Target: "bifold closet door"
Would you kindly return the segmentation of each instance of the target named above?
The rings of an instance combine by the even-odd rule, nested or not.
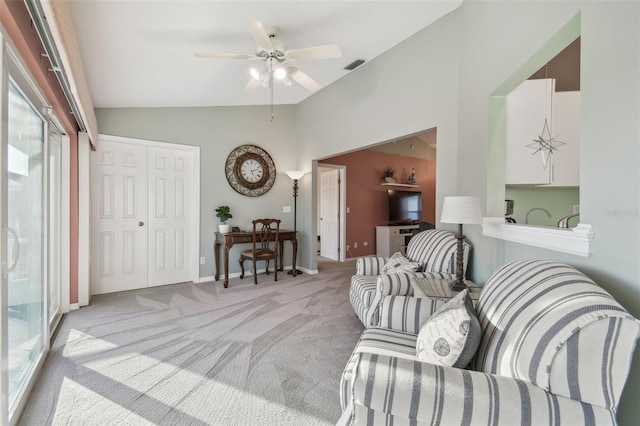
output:
[[[191,245],[188,218],[189,208],[192,204],[193,190],[192,174],[193,166],[193,154],[189,151],[162,148],[149,146],[148,151],[148,160],[149,210],[148,219],[149,227],[148,286],[155,286],[188,281],[192,281],[188,270],[189,252]]]
[[[194,154],[190,150],[137,143],[114,142],[100,139],[97,151],[92,154],[92,267],[91,294],[98,294],[192,281],[190,266],[192,241],[189,219],[194,195]]]
[[[92,153],[92,231],[91,294],[99,294],[147,287],[147,150],[146,146],[100,141],[97,152]]]

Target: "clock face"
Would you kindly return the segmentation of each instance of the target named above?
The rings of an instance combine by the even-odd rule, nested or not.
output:
[[[225,174],[229,183],[234,190],[243,195],[253,197],[262,195],[271,189],[275,180],[276,174],[275,164],[269,154],[261,148],[254,145],[243,145],[234,149],[227,158],[225,169]]]
[[[264,174],[264,170],[262,164],[257,160],[252,158],[248,158],[240,165],[240,169],[241,175],[243,179],[250,183],[254,183],[259,182],[262,178]]]

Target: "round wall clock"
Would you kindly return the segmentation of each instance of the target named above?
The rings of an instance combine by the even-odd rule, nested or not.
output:
[[[226,177],[231,187],[237,192],[243,195],[253,197],[262,195],[269,191],[275,182],[276,174],[276,170],[274,162],[268,153],[260,147],[253,145],[241,145],[233,150],[229,155],[226,161],[225,170]]]

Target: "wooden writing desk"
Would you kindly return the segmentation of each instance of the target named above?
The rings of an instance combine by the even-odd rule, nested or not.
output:
[[[215,268],[216,266],[215,279],[218,282],[220,273],[220,246],[224,244],[224,287],[228,288],[229,254],[230,248],[235,244],[252,244],[252,232],[245,231],[235,232],[224,233],[216,232],[214,248]],[[290,241],[293,247],[292,260],[292,264],[293,276],[296,276],[297,240],[296,232],[289,230],[279,230],[279,245],[280,259],[279,271],[283,270],[283,259],[282,255],[284,247],[284,241]]]

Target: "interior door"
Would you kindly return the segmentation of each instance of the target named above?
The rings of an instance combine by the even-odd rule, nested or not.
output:
[[[147,287],[147,178],[147,147],[101,140],[96,152],[92,153],[92,247],[91,294],[97,294],[141,288]]]
[[[333,260],[339,260],[339,238],[340,234],[339,213],[339,169],[333,170],[321,173],[320,178],[321,183],[320,188],[321,193],[320,202],[321,203],[320,210],[321,245],[320,252],[321,256]]]
[[[149,238],[148,286],[155,286],[188,281],[192,279],[189,271],[188,262],[192,257],[190,253],[191,242],[189,230],[189,224],[188,207],[192,204],[193,190],[192,173],[194,160],[192,152],[158,147],[148,147],[149,214],[148,220]]]

